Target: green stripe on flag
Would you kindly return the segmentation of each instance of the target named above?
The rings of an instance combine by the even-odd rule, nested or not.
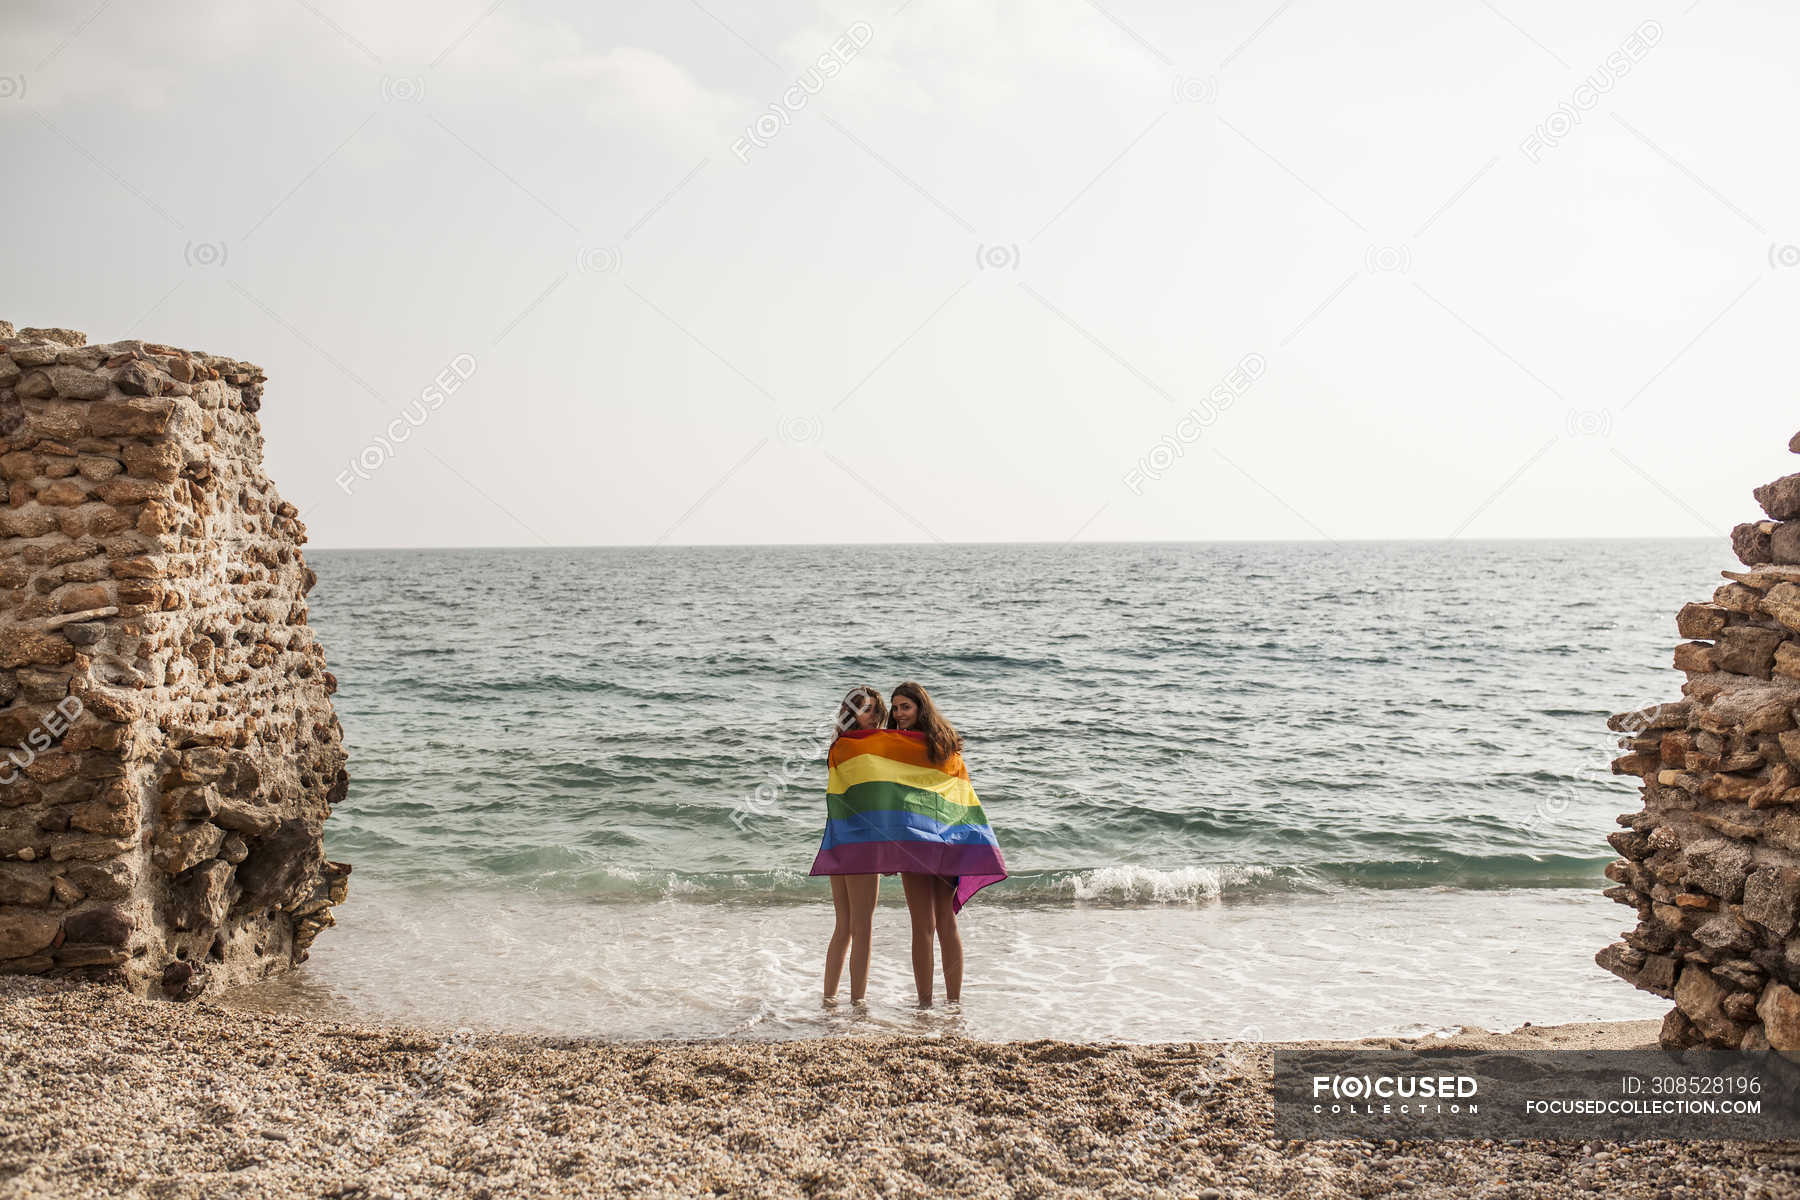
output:
[[[828,819],[840,819],[870,812],[903,810],[928,817],[948,825],[987,825],[985,814],[980,804],[965,806],[946,799],[938,793],[889,781],[870,781],[853,785],[841,794],[828,795]]]

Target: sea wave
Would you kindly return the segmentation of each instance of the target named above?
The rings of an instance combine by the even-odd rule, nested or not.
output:
[[[1600,889],[1608,857],[1500,855],[1478,857],[1450,855],[1443,858],[1298,864],[1217,863],[1164,866],[1128,864],[1018,872],[980,894],[984,905],[1159,907],[1251,900],[1287,894],[1331,895],[1359,891],[1417,888],[1468,890],[1537,889]],[[795,870],[703,872],[599,865],[603,852],[590,848],[546,848],[489,856],[479,864],[508,887],[566,899],[602,903],[636,903],[662,901],[750,904],[818,903],[825,898],[828,882]],[[388,872],[388,882],[428,886],[439,878],[433,872]]]

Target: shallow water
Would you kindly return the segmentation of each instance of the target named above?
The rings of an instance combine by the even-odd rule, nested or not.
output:
[[[878,914],[867,1007],[851,1007],[846,976],[835,1010],[822,1006],[818,974],[831,924],[830,905],[725,905],[676,899],[573,905],[559,897],[391,893],[372,887],[348,907],[299,975],[239,993],[239,1002],[277,1007],[299,1004],[387,1020],[615,1038],[789,1038],[839,1034],[950,1032],[994,1040],[1051,1037],[1081,1041],[1259,1040],[1421,1034],[1466,1023],[1509,1029],[1523,1023],[1659,1018],[1668,1003],[1632,989],[1593,965],[1591,952],[1617,934],[1616,907],[1586,891],[1397,889],[1336,898],[1300,896],[1148,907],[969,907],[962,922],[968,976],[961,1010],[921,1012],[914,1003],[906,913],[893,880]]]
[[[805,877],[822,827],[823,733],[838,696],[853,683],[925,682],[967,737],[970,772],[1015,873],[964,911],[970,977],[956,1027],[975,1036],[1158,1039],[1349,1034],[1656,1015],[1666,1008],[1591,963],[1631,914],[1599,896],[1614,815],[1637,807],[1631,781],[1609,776],[1608,712],[1675,695],[1673,612],[1711,591],[1726,557],[1713,541],[1137,545],[314,552],[313,617],[342,686],[337,701],[352,754],[350,795],[328,825],[328,853],[356,864],[349,902],[296,977],[266,988],[260,1002],[316,1004],[328,995],[380,1016],[613,1036],[784,1036],[912,1026],[904,908],[883,908],[868,1014],[822,1012],[814,993],[830,915],[823,883]]]

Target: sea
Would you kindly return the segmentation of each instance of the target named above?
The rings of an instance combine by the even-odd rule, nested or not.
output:
[[[1659,1017],[1668,1004],[1609,975],[1592,958],[1635,918],[1601,895],[1616,816],[1639,808],[1633,778],[1612,776],[1607,714],[1677,696],[1675,611],[1711,593],[1730,557],[1715,539],[1687,540],[315,550],[311,614],[336,677],[352,785],[326,825],[327,855],[353,864],[349,897],[300,969],[244,992],[238,1002],[360,1019],[603,1038],[770,1039],[897,1033],[1136,1042],[1343,1037]],[[822,1003],[821,966],[833,919],[827,882],[807,875],[824,825],[825,752],[839,697],[859,683],[889,690],[904,679],[924,684],[966,739],[965,761],[1012,872],[961,913],[967,963],[962,1004],[918,1009],[910,974],[908,919],[897,877],[883,880],[867,1005]]]

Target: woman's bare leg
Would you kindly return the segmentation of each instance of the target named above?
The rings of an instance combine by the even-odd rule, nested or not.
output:
[[[933,881],[935,885],[934,893],[935,921],[942,958],[948,1003],[960,1003],[964,955],[954,906],[955,886],[949,881],[937,876]]]
[[[823,992],[824,1001],[835,1002],[845,956],[851,941],[851,928],[849,898],[844,876],[833,875],[829,877],[834,908],[835,924],[828,946],[824,969]]]
[[[934,965],[934,941],[936,930],[936,876],[903,871],[902,880],[912,926],[912,961],[919,1006],[924,1009],[933,1004]]]
[[[863,1001],[866,994],[870,961],[873,913],[877,902],[880,880],[880,874],[858,874],[844,877],[849,909],[851,1000],[855,1002]]]

